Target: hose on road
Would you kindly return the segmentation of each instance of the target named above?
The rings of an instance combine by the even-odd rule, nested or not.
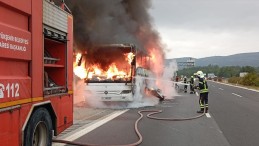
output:
[[[67,144],[71,145],[80,146],[136,146],[142,143],[143,139],[143,138],[138,128],[138,124],[143,117],[144,117],[142,113],[147,112],[149,112],[149,114],[147,114],[147,117],[151,119],[157,120],[174,121],[180,121],[191,120],[199,118],[205,115],[205,111],[204,109],[204,113],[200,114],[196,116],[185,118],[163,118],[152,116],[153,115],[158,114],[164,112],[161,110],[142,110],[138,111],[138,113],[140,116],[135,122],[135,127],[134,125],[135,131],[139,139],[137,142],[129,144],[121,145],[107,145],[89,144],[84,144],[70,141],[54,139],[53,138],[52,142],[59,143]]]

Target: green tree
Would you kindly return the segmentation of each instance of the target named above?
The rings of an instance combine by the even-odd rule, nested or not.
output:
[[[253,67],[249,66],[245,66],[241,68],[241,72],[245,72],[252,73],[256,72],[256,69]]]
[[[250,66],[243,66],[245,67],[237,66],[230,66],[220,67],[216,65],[207,65],[209,66],[198,67],[185,68],[178,71],[178,75],[183,75],[189,77],[195,73],[200,70],[207,74],[210,73],[214,73],[216,76],[221,77],[229,78],[232,77],[238,77],[240,72],[257,73],[255,72],[259,73],[259,67],[255,68]]]
[[[249,73],[243,78],[242,83],[243,85],[250,86],[255,86],[259,83],[257,83],[258,79],[257,80],[258,77],[256,73],[254,71],[253,73]]]

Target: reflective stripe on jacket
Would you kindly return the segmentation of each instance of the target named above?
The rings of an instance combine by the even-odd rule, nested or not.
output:
[[[207,93],[208,92],[208,88],[207,81],[203,78],[199,78],[199,87],[200,93]]]

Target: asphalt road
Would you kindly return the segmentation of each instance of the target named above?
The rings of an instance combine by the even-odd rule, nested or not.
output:
[[[217,83],[213,82],[209,82],[209,86],[210,90],[209,98],[210,112],[230,144],[230,145],[235,146],[259,146],[259,92],[252,91],[245,89],[235,87]]]
[[[216,123],[213,117],[204,116],[200,118],[192,120],[184,121],[162,121],[149,119],[145,117],[138,125],[140,131],[143,136],[143,141],[139,146],[229,146],[229,144]],[[162,109],[164,112],[156,116],[160,117],[175,118],[180,118],[191,117],[199,115],[195,112],[199,109],[198,102],[198,98],[196,95],[187,93],[180,93],[180,96],[175,96],[173,100],[167,100],[154,107],[148,107],[136,109],[131,109],[123,114],[108,122],[102,125],[90,132],[74,140],[76,142],[88,144],[113,145],[119,145],[130,144],[139,140],[134,130],[134,124],[139,116],[137,112],[144,109]]]
[[[161,121],[149,119],[146,116],[138,125],[140,132],[143,136],[143,141],[139,146],[230,146],[255,146],[259,145],[259,92],[252,91],[240,88],[230,86],[209,81],[209,114],[198,119],[183,121]],[[167,100],[154,107],[148,107],[136,109],[131,109],[110,121],[98,127],[84,135],[77,138],[74,141],[79,143],[105,145],[119,145],[130,144],[139,140],[134,130],[134,123],[139,116],[137,112],[144,109],[162,109],[163,113],[157,115],[158,117],[177,118],[190,117],[198,115],[195,111],[199,110],[198,101],[198,97],[193,94],[184,93],[180,92],[178,96],[175,96],[173,100]],[[79,130],[76,128],[75,132]]]
[[[209,118],[205,116],[198,119],[187,121],[163,121],[153,120],[145,118],[141,121],[139,125],[139,129],[143,137],[143,141],[139,146],[227,146],[229,145],[227,141],[218,127],[213,118]],[[143,110],[143,107],[139,109],[132,109],[122,115],[107,123],[99,127],[93,131],[81,137],[74,141],[82,143],[90,143],[104,145],[115,145],[130,144],[136,142],[138,139],[134,131],[134,123],[139,116],[137,113],[138,110]],[[165,111],[161,114],[157,115],[159,117],[171,117],[176,118],[191,117],[197,115],[196,111],[198,110],[198,98],[194,95],[184,94],[184,96],[177,96],[174,100],[170,100],[160,104],[155,107],[149,107],[144,109],[162,109]]]

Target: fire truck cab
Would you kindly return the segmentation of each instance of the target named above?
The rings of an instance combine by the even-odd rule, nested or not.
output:
[[[52,136],[60,133],[73,124],[73,92],[72,88],[73,72],[73,16],[65,10],[63,2],[61,6],[55,5],[52,1],[44,0],[25,0],[21,1],[9,0],[1,0],[0,3],[0,91],[0,133],[1,145],[10,146],[18,146],[22,145],[27,146],[37,145],[42,146],[47,146],[51,145]]]

